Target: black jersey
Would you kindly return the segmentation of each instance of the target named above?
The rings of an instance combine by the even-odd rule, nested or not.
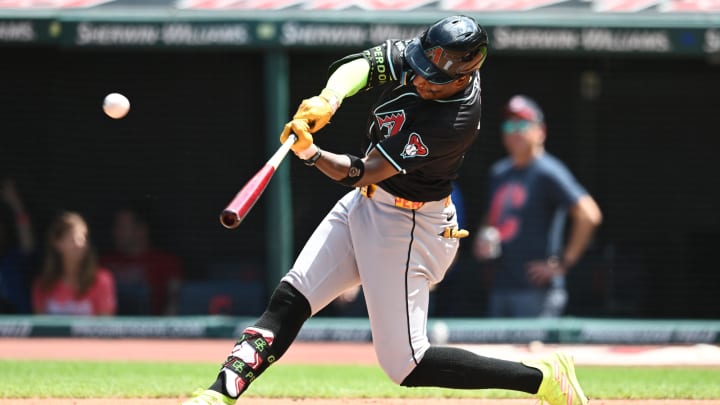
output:
[[[379,183],[382,188],[395,195],[413,201],[436,201],[448,196],[452,190],[451,181],[456,179],[465,154],[477,136],[479,130],[481,111],[480,80],[478,71],[473,74],[472,83],[462,91],[447,99],[437,100],[425,100],[420,97],[411,82],[414,73],[403,57],[405,41],[388,40],[383,44],[337,62],[333,66],[352,58],[362,56],[370,62],[371,67],[366,89],[383,86],[381,94],[371,111],[367,127],[367,137],[364,148],[366,155],[375,147],[400,173]]]

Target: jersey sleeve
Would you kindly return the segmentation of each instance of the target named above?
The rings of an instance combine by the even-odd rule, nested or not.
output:
[[[558,162],[552,166],[554,166],[547,177],[547,181],[549,181],[553,196],[558,204],[567,207],[574,205],[581,197],[587,194],[587,192],[584,187],[580,184],[566,166]]]
[[[365,50],[361,52],[349,55],[332,63],[329,68],[328,76],[330,76],[341,66],[357,59],[364,58],[370,66],[366,84],[360,91],[365,91],[391,82],[400,81],[405,81],[408,75],[404,66],[404,59],[403,55],[405,47],[405,41],[393,40],[388,40],[381,44]]]

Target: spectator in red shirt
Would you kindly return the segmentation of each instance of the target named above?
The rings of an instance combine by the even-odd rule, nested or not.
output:
[[[181,260],[174,254],[155,248],[152,244],[149,221],[142,215],[142,211],[134,208],[121,208],[115,213],[112,231],[113,235],[114,249],[101,257],[101,263],[111,270],[119,286],[123,291],[119,304],[118,314],[129,314],[173,315],[176,311],[176,293],[182,279],[182,271]],[[149,303],[138,302],[143,298],[138,295],[139,288],[149,289]],[[143,308],[148,304],[150,308]]]
[[[106,269],[98,266],[97,261],[89,240],[87,223],[81,215],[75,212],[62,212],[51,224],[48,231],[47,248],[41,273],[34,282],[32,294],[33,307],[35,314],[68,315],[114,315],[116,308],[115,284],[111,273]]]

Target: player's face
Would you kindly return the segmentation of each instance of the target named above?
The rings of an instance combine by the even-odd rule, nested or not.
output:
[[[467,78],[461,78],[445,84],[435,84],[430,82],[421,76],[416,74],[411,82],[415,86],[417,94],[423,99],[428,100],[432,100],[448,98],[464,88],[467,83]]]
[[[511,155],[530,155],[535,147],[542,145],[544,138],[543,126],[539,123],[526,120],[516,119],[511,119],[503,122],[501,129],[503,136],[503,141],[506,148]]]

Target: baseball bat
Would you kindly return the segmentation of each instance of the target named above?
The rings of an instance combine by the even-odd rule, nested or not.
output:
[[[220,216],[220,222],[225,228],[232,229],[237,228],[248,213],[261,196],[274,174],[277,168],[289,151],[291,147],[297,139],[296,135],[291,134],[288,138],[257,173],[244,185],[233,199],[222,212]]]

